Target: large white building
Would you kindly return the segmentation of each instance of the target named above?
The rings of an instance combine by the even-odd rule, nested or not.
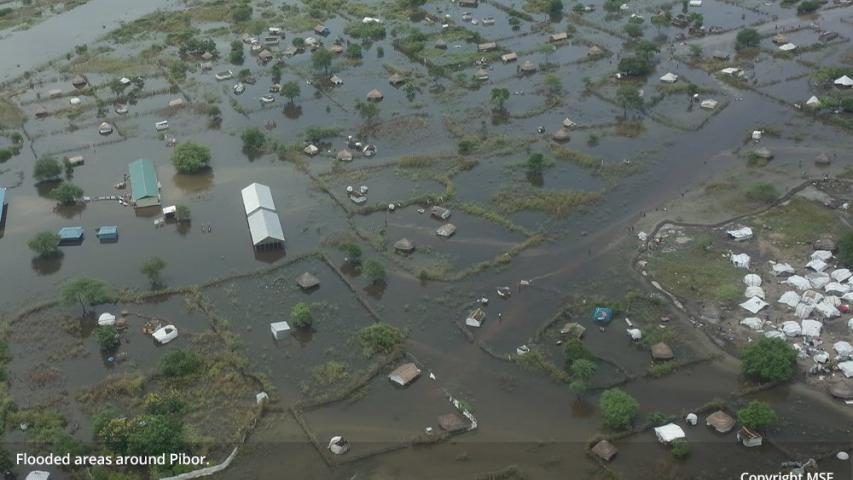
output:
[[[245,212],[253,244],[256,249],[269,248],[283,248],[285,240],[279,217],[276,211],[270,188],[262,184],[254,183],[241,190]]]

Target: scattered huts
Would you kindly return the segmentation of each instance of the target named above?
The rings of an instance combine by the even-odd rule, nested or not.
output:
[[[393,86],[397,86],[405,82],[405,78],[401,75],[398,73],[393,73],[389,78],[389,83]]]
[[[720,433],[726,433],[732,430],[736,423],[734,418],[721,410],[717,410],[706,417],[706,425],[714,429]]]
[[[310,290],[319,286],[321,281],[315,276],[309,272],[305,272],[299,276],[296,281],[297,285],[303,290]]]
[[[674,359],[674,355],[671,349],[665,342],[660,342],[651,346],[650,351],[651,355],[654,360],[660,360],[662,361]]]
[[[254,183],[241,190],[242,198],[253,245],[255,249],[282,248],[285,241],[282,228],[272,197],[270,188],[264,184]]]
[[[388,377],[390,381],[400,386],[407,386],[419,377],[422,372],[414,363],[407,363],[400,366],[391,372]]]
[[[149,159],[139,159],[129,164],[129,172],[131,191],[131,197],[135,208],[143,208],[160,205],[161,201],[160,192],[160,187],[154,163]]]
[[[514,61],[515,61],[519,58],[515,52],[510,52],[505,54],[501,55],[501,59],[504,63],[508,63]]]
[[[593,455],[597,457],[606,462],[608,462],[619,452],[613,444],[606,440],[601,440],[592,447],[590,451]]]
[[[376,102],[381,101],[384,97],[384,96],[381,91],[377,89],[373,89],[367,93],[366,97],[368,101],[372,101]]]

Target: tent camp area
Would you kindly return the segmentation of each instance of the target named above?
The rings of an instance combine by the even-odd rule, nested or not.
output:
[[[129,173],[131,189],[131,197],[135,208],[143,208],[155,206],[159,206],[161,202],[160,191],[160,186],[153,161],[146,159],[139,159],[129,164]]]

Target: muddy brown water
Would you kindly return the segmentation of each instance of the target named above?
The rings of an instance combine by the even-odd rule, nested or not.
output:
[[[219,478],[271,478],[286,469],[306,478],[466,478],[516,463],[532,478],[588,477],[598,468],[584,454],[588,440],[600,430],[595,394],[580,403],[564,386],[515,365],[486,356],[454,327],[479,295],[492,297],[489,322],[473,335],[501,354],[511,353],[560,307],[563,296],[599,283],[603,292],[615,296],[641,284],[627,272],[631,246],[629,225],[692,186],[739,165],[743,161],[729,154],[756,125],[785,123],[786,130],[801,132],[808,141],[844,152],[851,142],[764,96],[729,88],[663,54],[657,73],[672,71],[717,90],[716,98],[729,101],[719,113],[687,112],[680,96],[669,97],[651,111],[689,128],[680,131],[646,119],[646,133],[633,140],[607,134],[595,148],[584,145],[587,132],[576,132],[568,147],[603,156],[609,164],[627,159],[641,162],[646,170],[635,176],[608,182],[572,165],[560,164],[544,177],[545,188],[608,189],[604,200],[562,220],[524,211],[508,216],[520,225],[550,234],[550,241],[520,253],[509,266],[451,284],[419,282],[410,274],[390,268],[389,283],[380,298],[371,300],[384,320],[411,329],[410,349],[447,389],[472,404],[481,428],[436,446],[406,449],[330,470],[306,443],[302,431],[287,414],[266,416],[231,469]],[[301,143],[300,133],[310,125],[334,126],[351,135],[363,124],[352,104],[373,87],[384,91],[380,119],[391,126],[404,115],[424,116],[423,126],[373,136],[381,152],[373,159],[356,158],[352,166],[380,165],[403,155],[455,152],[455,141],[441,125],[446,112],[469,119],[465,129],[478,132],[482,124],[477,114],[488,101],[490,87],[501,86],[517,92],[506,104],[517,113],[539,107],[544,97],[533,92],[543,77],[517,78],[514,65],[494,65],[492,81],[478,91],[455,93],[450,100],[432,99],[423,84],[414,103],[388,84],[382,66],[386,62],[424,72],[392,48],[389,38],[366,50],[363,65],[340,70],[345,85],[317,98],[301,74],[311,68],[307,54],[290,61],[283,77],[301,82],[300,115],[289,118],[282,112],[286,98],[262,108],[257,99],[266,89],[265,69],[246,63],[262,80],[235,101],[248,112],[247,117],[230,109],[230,82],[215,82],[210,74],[190,74],[197,84],[187,89],[189,98],[216,95],[224,114],[221,131],[207,131],[205,118],[186,110],[169,117],[171,135],[209,145],[213,153],[212,171],[198,176],[178,175],[168,161],[170,151],[152,128],[173,93],[143,98],[127,117],[108,116],[128,138],[114,144],[90,146],[104,140],[93,131],[99,120],[90,111],[80,119],[81,130],[60,133],[69,123],[55,118],[27,122],[36,156],[73,149],[87,160],[73,178],[90,195],[108,194],[135,158],[151,158],[157,166],[165,204],[186,203],[193,211],[192,226],[182,229],[172,223],[157,229],[152,215],[103,200],[75,209],[56,209],[29,177],[34,156],[29,147],[1,167],[0,184],[13,187],[22,173],[24,182],[6,194],[9,204],[0,253],[0,271],[15,273],[4,281],[0,299],[7,312],[53,295],[62,280],[85,274],[119,286],[146,287],[138,266],[153,254],[167,260],[164,278],[168,285],[181,285],[264,267],[318,248],[327,236],[350,232],[344,212],[292,165],[266,156],[249,161],[240,150],[239,132],[248,125],[278,124],[268,135],[281,143]],[[402,398],[430,385],[425,377],[409,392],[394,391],[381,377],[370,384],[366,397],[311,413],[321,441],[333,433],[351,431],[353,439],[385,445],[418,435],[447,405],[431,390],[408,404]],[[700,426],[688,431],[695,455],[684,464],[675,464],[649,431],[618,443],[622,450],[612,468],[627,478],[657,478],[676,469],[694,478],[713,478],[747,469],[773,470],[786,455],[770,447],[750,452],[733,445],[733,435],[720,439]],[[260,291],[239,296],[246,305],[264,304],[256,311],[222,303],[258,370],[270,372],[284,404],[299,397],[298,371],[327,359],[324,350],[346,341],[345,329],[325,335],[321,327],[307,344],[273,345],[265,325],[286,313],[291,295],[269,305]],[[119,22],[175,2],[93,2],[0,41],[0,48],[17,50],[0,56],[7,77],[65,53],[69,44],[90,42]],[[381,213],[353,219],[360,228],[374,231],[387,223],[389,241],[405,236],[457,269],[491,258],[522,238],[482,219],[454,213],[458,234],[447,242],[431,235],[438,223],[410,208],[391,214]],[[625,388],[641,402],[643,412],[661,411],[676,415],[739,389],[738,373],[725,364],[703,363],[661,379],[637,381]],[[621,109],[583,91],[581,77],[598,77],[616,68],[608,59],[559,69],[566,91],[563,107],[502,125],[487,124],[487,133],[530,137],[541,124],[551,132],[566,115],[582,125],[604,125],[622,118]],[[255,180],[271,186],[288,242],[285,253],[257,254],[250,246],[239,190]],[[479,167],[454,177],[458,199],[486,203],[528,153],[520,151],[508,156],[480,158]],[[69,225],[84,225],[87,237],[81,246],[63,248],[63,257],[49,262],[33,261],[25,243],[36,232]],[[619,327],[603,333],[590,331],[589,348],[637,374],[647,369],[648,355],[626,346]],[[371,187],[371,202],[405,200],[414,191],[441,191],[440,185],[398,179],[385,170],[362,181]],[[60,363],[67,389],[93,383],[111,370],[92,355]],[[341,285],[324,274],[321,290],[309,299],[333,303],[344,313],[359,308]],[[501,21],[493,27],[470,27],[490,38],[506,38],[507,47],[520,50],[534,48],[542,35],[517,36]],[[706,24],[742,25],[737,6],[707,2]],[[802,64],[767,59],[757,64],[760,78],[796,76],[803,72]],[[534,278],[537,288],[501,303],[493,293],[495,287]],[[127,350],[140,365],[155,365],[163,351],[134,340]],[[767,87],[773,97],[804,99],[803,81],[795,80]],[[585,40],[619,51],[622,41],[585,26],[578,31]],[[530,55],[536,62],[577,60],[580,47],[568,46],[551,53]],[[144,308],[191,323],[179,301]],[[99,225],[119,225],[120,241],[100,245],[93,233]],[[18,352],[12,335],[14,356],[25,359],[20,375],[41,363],[37,347]],[[795,400],[775,389],[763,396],[783,411]],[[324,172],[332,162],[319,157],[307,160],[313,173]],[[67,21],[79,26],[71,41],[55,26]],[[809,419],[835,418],[835,410],[806,410]],[[39,56],[16,49],[33,43],[31,38],[41,38]],[[486,5],[475,15],[505,17],[493,7]],[[165,85],[163,78],[152,78],[145,88],[151,92]],[[823,435],[813,426],[800,430],[807,439]],[[768,16],[744,10],[747,22]],[[721,471],[718,452],[733,460]],[[83,413],[68,411],[69,416],[86,425]],[[332,153],[344,145],[341,137],[332,140]],[[544,139],[530,148],[547,152]],[[346,22],[329,23],[338,33]],[[701,131],[688,130],[708,118]],[[385,55],[377,59],[376,46],[383,46]],[[720,38],[708,37],[706,51]],[[833,441],[844,438],[844,430],[833,434]],[[591,20],[605,22],[600,11]],[[89,337],[84,348],[96,348]]]

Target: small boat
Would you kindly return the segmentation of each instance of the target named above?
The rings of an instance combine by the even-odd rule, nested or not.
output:
[[[232,89],[234,94],[238,95],[242,94],[245,90],[245,85],[242,83],[238,83],[234,85]]]

